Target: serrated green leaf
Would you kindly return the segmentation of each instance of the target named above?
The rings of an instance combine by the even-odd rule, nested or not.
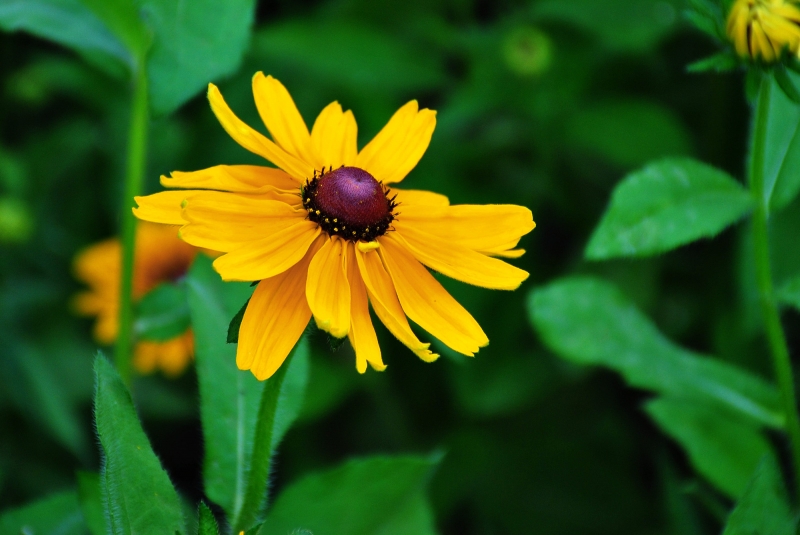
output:
[[[248,298],[239,310],[233,317],[230,322],[228,327],[226,339],[227,343],[238,343],[240,326],[250,300],[250,298]]]
[[[663,431],[674,439],[685,449],[695,469],[720,490],[734,499],[742,494],[753,471],[761,459],[769,450],[769,444],[761,434],[757,425],[753,422],[727,413],[715,407],[692,401],[665,397],[648,402],[645,406],[645,410],[655,421]]]
[[[145,295],[137,305],[137,317],[134,325],[134,329],[138,337],[148,340],[165,341],[172,339],[185,333],[191,324],[185,284],[181,283],[162,283]]]
[[[65,491],[48,497],[19,508],[3,512],[0,516],[0,533],[12,535],[19,534],[43,535],[47,534],[72,535],[83,535],[86,529],[75,491]]]
[[[772,454],[768,454],[763,458],[751,478],[743,494],[728,519],[723,535],[794,535],[797,523],[793,516],[779,468]]]
[[[422,496],[425,484],[437,462],[427,458],[407,456],[392,457],[376,457],[349,461],[335,469],[309,475],[287,487],[275,501],[261,530],[260,534],[289,533],[296,529],[303,529],[315,534],[338,533],[353,535],[391,535],[405,533],[424,535],[436,533],[429,510]]]
[[[776,299],[780,304],[791,306],[800,311],[800,275],[785,282],[776,292]]]
[[[114,535],[128,535],[158,531],[164,533],[182,533],[184,529],[180,499],[152,449],[138,419],[130,395],[113,367],[101,354],[95,360],[96,385],[95,404],[95,422],[103,456],[101,482],[108,532]]]
[[[790,204],[800,190],[800,107],[787,96],[780,88],[777,81],[774,80],[768,110],[766,138],[764,148],[764,179],[766,199],[771,210],[781,210]],[[800,74],[783,71],[789,83],[796,88],[800,80]]]
[[[668,159],[653,163],[625,177],[615,188],[609,207],[589,241],[585,253],[586,258],[595,260],[626,256],[646,256],[663,252],[702,238],[712,237],[744,216],[753,207],[749,192],[725,173],[708,165],[689,159]]]
[[[78,498],[80,507],[87,526],[92,535],[106,535],[106,521],[103,510],[101,487],[99,474],[92,472],[79,471],[77,474],[78,490]]]
[[[204,502],[200,502],[198,509],[198,535],[219,535],[219,527],[212,511]]]
[[[777,390],[761,379],[730,364],[683,349],[664,337],[638,309],[609,282],[589,277],[573,277],[556,281],[531,293],[528,302],[529,315],[538,334],[549,348],[562,357],[581,364],[606,366],[622,374],[631,386],[655,391],[663,395],[717,405],[770,427],[781,427],[784,421]]]
[[[725,51],[697,61],[690,64],[687,68],[688,72],[698,73],[711,71],[718,72],[728,72],[738,68],[739,61],[735,54],[729,51]]]

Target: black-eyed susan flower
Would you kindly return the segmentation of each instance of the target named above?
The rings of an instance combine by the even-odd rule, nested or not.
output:
[[[268,378],[279,368],[313,316],[319,328],[338,338],[348,337],[356,353],[356,369],[363,374],[369,364],[378,371],[385,368],[369,312],[368,303],[390,332],[425,362],[438,358],[411,330],[407,317],[457,352],[471,356],[489,341],[474,318],[446,292],[425,266],[453,278],[482,287],[512,290],[528,277],[527,273],[494,257],[518,257],[525,251],[515,248],[521,237],[535,227],[530,210],[516,205],[450,205],[447,197],[431,192],[395,188],[416,165],[426,151],[435,127],[436,114],[412,101],[400,108],[376,137],[359,151],[355,116],[335,102],[323,109],[309,132],[289,93],[279,81],[258,72],[253,79],[255,102],[272,140],[254,130],[235,116],[214,84],[209,86],[208,96],[212,109],[225,130],[237,143],[278,166],[218,166],[194,172],[175,172],[161,180],[164,186],[179,189],[136,198],[135,214],[142,219],[165,224],[183,224],[179,236],[192,245],[225,252],[213,265],[225,281],[259,281],[240,325],[237,365],[262,380]]]
[[[116,339],[118,332],[119,299],[121,268],[121,245],[119,239],[112,238],[88,247],[77,255],[74,262],[75,276],[91,288],[77,295],[74,301],[74,307],[79,314],[97,317],[94,329],[95,339],[102,344],[112,344]],[[142,222],[137,228],[132,291],[134,300],[138,300],[160,283],[177,280],[185,274],[198,250],[177,238],[177,227]],[[193,332],[189,329],[182,334],[167,341],[155,341],[141,340],[135,346],[133,364],[139,373],[147,374],[159,369],[169,376],[177,376],[185,370],[193,355],[194,345]]]
[[[789,0],[736,0],[730,12],[727,23],[727,32],[737,52],[740,56],[771,63],[779,59],[784,49],[796,55],[800,46],[800,9],[795,1]]]

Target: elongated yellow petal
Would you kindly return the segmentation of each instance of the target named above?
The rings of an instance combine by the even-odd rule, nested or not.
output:
[[[306,297],[315,319],[317,326],[337,338],[344,338],[350,330],[350,303],[351,297],[347,274],[345,241],[337,237],[327,239],[310,263],[306,288]]]
[[[430,344],[421,342],[412,331],[402,307],[399,301],[391,278],[384,268],[379,255],[376,251],[366,252],[355,250],[359,270],[368,292],[369,299],[378,317],[392,334],[424,361],[431,362],[437,359],[439,355],[433,353],[429,350]]]
[[[411,101],[398,110],[383,129],[367,144],[357,156],[355,165],[369,172],[378,180],[388,184],[401,181],[417,164],[427,149],[436,124],[436,112],[428,109],[418,110],[417,101]]]
[[[234,140],[247,150],[263,157],[285,171],[300,184],[313,175],[314,170],[313,165],[300,159],[286,151],[247,125],[237,117],[227,105],[217,87],[209,83],[208,97],[212,110],[223,127]]]
[[[426,233],[411,226],[405,227],[397,226],[397,232],[391,237],[407,248],[423,264],[447,276],[466,283],[487,288],[506,290],[514,290],[528,277],[528,273],[505,262],[490,257],[431,234]]]
[[[297,181],[291,177],[283,170],[263,166],[243,165],[220,165],[209,168],[190,172],[173,171],[170,178],[161,176],[161,184],[169,188],[202,189],[254,194],[271,192],[277,190],[288,190],[295,192],[298,188]]]
[[[485,254],[496,255],[515,247],[522,236],[532,231],[535,226],[530,209],[515,205],[454,205],[446,207],[433,207],[416,205],[409,203],[398,208],[400,214],[394,224],[397,229],[413,228],[436,236],[451,243],[463,246]]]
[[[407,206],[445,207],[449,205],[449,200],[446,196],[433,192],[422,190],[411,190],[391,188],[390,197],[396,195],[396,201],[403,209]]]
[[[479,325],[474,319],[413,256],[390,232],[378,239],[382,246],[378,250],[394,283],[397,295],[404,311],[412,320],[454,350],[471,357],[479,348],[488,344],[488,339]]]
[[[165,191],[146,196],[140,196],[134,197],[134,201],[138,204],[138,208],[133,208],[134,215],[139,219],[156,223],[175,225],[182,225],[186,222],[182,216],[182,207],[183,201],[192,197],[201,192],[194,190],[178,190],[176,191]]]
[[[294,225],[272,235],[255,242],[250,242],[214,260],[213,266],[224,280],[231,281],[253,281],[267,279],[285,271],[302,259],[311,244],[320,233],[319,227],[311,221],[300,221]]]
[[[369,314],[368,297],[366,287],[360,273],[356,257],[355,245],[349,241],[346,245],[347,265],[347,273],[351,297],[351,308],[350,329],[348,337],[356,355],[356,368],[359,373],[365,373],[368,362],[376,371],[384,371],[386,367],[382,360],[380,346]]]
[[[316,160],[313,156],[311,148],[311,139],[306,125],[291,96],[284,86],[276,79],[271,76],[266,76],[261,72],[257,72],[252,79],[252,85],[256,106],[260,115],[272,138],[283,150],[309,165],[314,166]]]
[[[316,242],[308,250],[302,259],[288,270],[274,277],[260,281],[247,307],[240,327],[236,361],[239,369],[251,371],[258,380],[265,380],[272,376],[284,361],[302,334],[312,314],[305,297],[306,280],[309,263],[320,246]]]
[[[354,165],[357,154],[357,124],[351,111],[343,112],[338,102],[333,102],[324,108],[317,118],[312,129],[311,136],[312,147],[317,158],[317,168],[330,167],[337,168],[343,165],[350,166]]]

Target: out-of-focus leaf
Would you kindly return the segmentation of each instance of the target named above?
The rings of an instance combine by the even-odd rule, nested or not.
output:
[[[743,187],[722,171],[691,159],[667,159],[652,164],[625,177],[615,188],[609,207],[589,241],[585,253],[588,259],[602,259],[623,256],[646,256],[666,251],[702,238],[714,236],[746,214],[752,207],[751,197]]]
[[[764,159],[764,178],[766,199],[772,210],[779,210],[787,206],[795,197],[800,189],[800,107],[789,98],[781,88],[777,81],[773,81],[768,112]],[[796,87],[800,81],[800,75],[787,71],[787,80]]]
[[[255,0],[227,0],[223,2],[212,0],[196,0],[188,4],[171,0],[137,0],[144,20],[153,33],[153,43],[148,55],[147,66],[150,88],[151,106],[156,114],[168,114],[204,88],[209,82],[231,74],[238,68],[244,51],[249,42],[255,7]]]
[[[40,500],[20,508],[3,512],[0,516],[0,533],[12,535],[21,534],[36,534],[83,535],[86,529],[81,511],[78,504],[78,499],[75,491],[65,491]]]
[[[779,468],[773,456],[769,454],[764,457],[753,474],[745,490],[728,519],[723,535],[795,535],[796,522],[793,516]]]
[[[82,0],[105,25],[124,45],[132,56],[131,68],[137,68],[137,64],[144,60],[150,40],[147,29],[141,21],[138,10],[138,0]]]
[[[789,76],[784,64],[780,64],[773,69],[774,79],[786,97],[794,103],[795,105],[800,104],[800,93],[792,80]]]
[[[131,65],[131,55],[125,47],[94,13],[79,0],[6,0],[0,4],[0,27],[5,31],[24,31],[73,49],[84,54],[103,55],[122,62],[127,65]]]
[[[687,68],[688,72],[699,73],[711,71],[716,72],[728,72],[738,67],[739,61],[736,55],[730,51],[724,51],[703,59],[693,62]]]
[[[636,167],[656,158],[671,156],[685,156],[691,153],[688,133],[677,117],[668,109],[655,103],[644,101],[609,101],[595,104],[576,113],[566,125],[567,142],[578,149],[594,154],[624,168]]]
[[[778,302],[785,305],[791,306],[800,311],[800,275],[787,281],[777,290],[776,295]]]
[[[134,327],[137,336],[147,340],[166,341],[181,335],[190,327],[191,323],[187,301],[185,283],[162,283],[145,295],[138,304],[138,312]]]
[[[77,474],[78,490],[78,499],[81,510],[87,526],[92,535],[106,535],[106,524],[103,509],[101,488],[99,474],[92,472],[79,471]]]
[[[200,502],[198,510],[198,535],[219,535],[219,527],[211,509],[203,502]]]
[[[724,26],[724,17],[719,3],[708,0],[689,0],[689,9],[684,12],[685,17],[700,30],[715,38],[722,40],[726,40],[726,34]]]
[[[529,297],[528,310],[534,326],[545,344],[560,356],[578,363],[606,366],[622,374],[631,386],[657,391],[664,395],[717,405],[771,427],[781,427],[784,421],[776,389],[759,378],[729,364],[683,349],[664,337],[638,309],[610,283],[591,277],[573,277],[559,280],[532,292]]]
[[[370,26],[344,21],[330,21],[312,22],[307,20],[302,22],[284,22],[266,27],[255,35],[252,54],[257,57],[290,64],[302,69],[307,76],[320,77],[363,90],[380,91],[402,91],[436,86],[444,80],[443,71],[432,53],[421,54],[404,41]]]
[[[303,529],[316,534],[343,533],[350,535],[367,535],[411,533],[422,535],[435,534],[430,512],[422,494],[426,482],[438,461],[423,457],[400,456],[396,457],[376,457],[349,461],[337,468],[324,472],[309,475],[292,484],[281,493],[271,509],[260,534],[290,533],[297,529]]]
[[[101,485],[106,518],[109,522],[108,531],[114,535],[161,532],[171,534],[184,532],[180,499],[153,451],[137,417],[130,395],[113,367],[101,354],[95,360],[96,384],[95,409],[95,421],[104,459],[101,477]]]
[[[693,401],[665,397],[648,402],[645,407],[646,411],[666,433],[683,446],[695,468],[720,490],[732,498],[737,498],[742,494],[753,471],[761,459],[769,450],[769,444],[752,421],[744,420],[731,415],[714,407]]]
[[[303,406],[298,421],[312,421],[333,410],[359,387],[358,375],[353,373],[352,368],[341,366],[331,360],[328,354],[322,355],[312,349],[311,353],[308,384]]]
[[[649,0],[606,0],[602,2],[595,0],[542,0],[533,4],[532,13],[536,20],[550,20],[568,23],[598,37],[605,46],[612,50],[644,54],[666,36],[677,28],[678,15],[676,9],[682,3],[676,2]]]

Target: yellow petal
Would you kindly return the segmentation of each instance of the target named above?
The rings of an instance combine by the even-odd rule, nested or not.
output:
[[[133,208],[134,215],[139,219],[156,223],[175,225],[183,225],[185,222],[181,214],[183,201],[194,196],[200,192],[193,190],[179,190],[175,191],[165,191],[146,196],[140,196],[134,197],[134,201],[138,204],[138,208]]]
[[[246,149],[263,157],[285,171],[299,183],[304,183],[306,179],[312,177],[314,169],[312,165],[290,154],[258,132],[247,125],[237,117],[227,105],[217,87],[213,84],[209,84],[208,97],[212,110],[223,127],[234,140]]]
[[[315,243],[309,249],[304,257],[290,269],[272,278],[260,281],[247,307],[240,327],[237,351],[237,367],[242,370],[250,370],[259,381],[271,377],[284,361],[305,329],[311,316],[311,311],[305,298],[306,280],[309,263],[321,244]]]
[[[396,195],[396,200],[399,205],[404,206],[416,206],[418,205],[436,207],[445,207],[449,205],[449,200],[446,196],[433,192],[422,190],[408,190],[395,188],[391,188],[390,197]]]
[[[313,167],[315,163],[311,149],[311,139],[306,125],[287,89],[276,79],[271,76],[266,76],[261,72],[257,72],[252,79],[252,87],[257,109],[273,140],[285,151]]]
[[[306,289],[306,295],[309,306],[314,316],[317,326],[337,338],[344,338],[348,334],[350,327],[350,290],[347,277],[346,252],[345,241],[337,237],[333,237],[325,240],[324,244],[312,260],[309,267]]]
[[[225,281],[254,281],[270,278],[285,271],[302,259],[309,247],[319,234],[320,230],[316,223],[309,221],[300,221],[294,225],[258,241],[250,242],[216,259],[212,265]]]
[[[354,165],[357,154],[357,124],[351,111],[343,112],[338,102],[333,102],[324,108],[315,121],[311,134],[311,141],[314,152],[318,156],[317,167],[332,167],[337,168],[343,165],[350,166]]]
[[[173,171],[170,178],[162,175],[161,182],[164,187],[191,189],[205,189],[252,194],[267,193],[277,190],[287,190],[296,191],[298,187],[297,181],[282,170],[263,166],[243,165],[219,165],[210,168],[189,172]]]
[[[418,110],[417,101],[411,101],[398,110],[383,129],[361,150],[356,159],[356,165],[372,174],[376,179],[385,183],[400,182],[415,167],[427,149],[436,124],[436,112],[428,109]]]
[[[408,204],[398,208],[400,214],[394,224],[397,229],[414,228],[436,236],[451,243],[463,246],[485,254],[496,255],[515,247],[522,236],[533,230],[535,226],[530,209],[515,205],[454,205],[446,207],[431,207]]]
[[[382,360],[380,346],[369,313],[367,290],[359,270],[354,244],[348,241],[347,246],[347,272],[351,298],[351,306],[350,330],[348,337],[356,355],[356,368],[359,373],[365,373],[368,362],[376,371],[383,371],[386,367]]]
[[[412,320],[454,350],[471,357],[479,348],[488,344],[488,339],[476,321],[441,285],[390,232],[379,238],[381,245],[379,252],[394,283],[397,295],[404,311]]]
[[[424,361],[431,362],[437,359],[439,355],[433,353],[429,350],[430,344],[421,342],[412,331],[399,301],[391,278],[385,269],[377,252],[370,252],[366,253],[356,250],[356,257],[360,273],[368,292],[369,299],[378,317],[392,334]]]
[[[444,275],[466,283],[491,289],[514,290],[528,277],[528,273],[505,262],[490,257],[431,234],[426,233],[412,226],[402,227],[398,225],[397,231],[392,237],[407,248],[420,262]]]

